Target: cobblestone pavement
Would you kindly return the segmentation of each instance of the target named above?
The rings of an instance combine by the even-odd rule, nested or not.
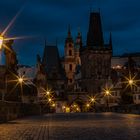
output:
[[[99,114],[89,113],[78,113],[74,114],[48,114],[44,116],[41,116],[31,117],[23,119],[12,121],[8,123],[4,124],[0,124],[0,140],[139,140],[140,138],[140,116],[138,115],[119,114],[111,113],[103,113]]]

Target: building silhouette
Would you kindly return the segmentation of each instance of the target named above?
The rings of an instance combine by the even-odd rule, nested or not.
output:
[[[80,57],[81,57],[81,65],[82,83],[82,88],[88,92],[92,94],[100,93],[103,86],[105,86],[105,85],[107,81],[110,77],[111,66],[112,48],[112,44],[111,33],[110,35],[110,39],[108,44],[104,44],[103,33],[102,29],[100,13],[91,13],[90,16],[89,28],[87,36],[87,42],[86,47],[82,49]]]

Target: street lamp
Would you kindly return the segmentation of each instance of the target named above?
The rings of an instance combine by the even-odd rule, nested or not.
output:
[[[105,98],[106,100],[107,109],[109,110],[109,96],[111,96],[111,92],[114,92],[112,91],[112,87],[108,87],[107,86],[103,90],[104,96],[107,97]],[[106,98],[107,98],[107,99]]]
[[[1,35],[0,37],[0,49],[1,51],[4,39]]]
[[[106,90],[105,93],[106,96],[109,96],[110,95],[110,91],[108,90]]]
[[[134,82],[133,79],[131,79],[128,81],[129,85],[133,85]]]
[[[51,102],[53,100],[50,98],[48,98],[48,102]]]
[[[96,111],[95,105],[96,101],[96,98],[95,97],[91,97],[90,102],[93,103],[94,111]]]
[[[20,89],[21,87],[20,91],[21,89],[21,99],[23,103],[23,89],[24,77],[23,76],[19,76],[18,79],[17,78],[19,85],[20,83]]]
[[[107,89],[105,92],[105,96],[107,97],[107,107],[109,110],[109,96],[111,95],[110,90]]]
[[[19,77],[18,80],[21,85],[23,82],[23,78],[21,77]]]
[[[90,103],[87,103],[86,106],[86,111],[88,112],[90,108]]]
[[[55,107],[57,105],[54,103],[53,102],[52,107]]]
[[[88,104],[87,102],[86,107],[89,108],[90,106],[89,102]]]
[[[132,77],[131,73],[129,73],[129,77],[124,77],[126,81],[125,81],[121,83],[125,83],[126,84],[126,88],[129,87],[131,88],[131,91],[133,86],[137,87],[137,82],[140,82],[140,80],[138,80],[136,79],[136,75],[135,75]]]
[[[91,98],[91,102],[95,102],[95,98]]]
[[[48,95],[50,95],[50,92],[48,91],[45,93]]]
[[[77,106],[76,111],[80,112],[78,111],[80,111],[78,107]]]

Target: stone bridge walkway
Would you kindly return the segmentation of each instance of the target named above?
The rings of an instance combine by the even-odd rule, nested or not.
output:
[[[55,114],[42,116],[30,117],[13,121],[10,122],[5,124],[0,124],[0,140],[139,140],[140,138],[140,116],[138,115],[117,114],[111,113],[103,113],[99,114],[89,113],[77,113],[73,114]]]

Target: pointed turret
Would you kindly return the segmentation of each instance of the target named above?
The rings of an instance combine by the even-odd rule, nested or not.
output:
[[[46,66],[46,60],[47,56],[46,52],[47,50],[46,39],[44,43],[46,43],[43,45],[45,45],[43,53],[42,63],[44,66],[45,68]]]
[[[81,49],[82,45],[82,36],[80,30],[78,30],[78,34],[76,38],[76,46],[79,46]]]
[[[71,29],[69,24],[68,31],[68,38],[71,38]]]
[[[81,65],[80,55],[80,51],[82,48],[82,36],[80,30],[78,30],[78,34],[76,38],[75,49],[75,59],[76,65]]]
[[[112,47],[112,33],[110,31],[110,36],[109,45],[111,49]]]
[[[103,35],[101,21],[100,13],[96,12],[92,12],[94,13],[90,13],[90,17],[89,28],[87,36],[87,46],[90,47],[103,47],[104,42],[103,39]]]
[[[65,44],[69,42],[73,43],[73,39],[72,38],[70,25],[69,24],[68,31],[68,35],[65,41]]]

